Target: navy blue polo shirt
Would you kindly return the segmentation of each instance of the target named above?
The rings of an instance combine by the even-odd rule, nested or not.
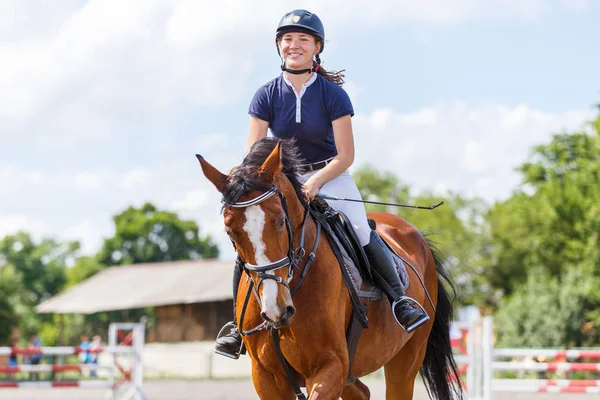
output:
[[[337,155],[332,126],[332,121],[347,115],[354,116],[354,110],[349,97],[343,88],[315,73],[310,78],[303,86],[301,92],[297,93],[289,80],[285,78],[283,74],[262,86],[256,92],[249,106],[249,114],[260,119],[268,122],[273,136],[281,139],[295,137],[300,153],[307,163],[313,163],[333,157]]]

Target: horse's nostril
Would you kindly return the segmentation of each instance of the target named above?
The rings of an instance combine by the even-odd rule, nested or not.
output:
[[[269,318],[265,312],[261,312],[260,314],[263,319],[268,322],[272,322],[270,318]]]
[[[291,306],[288,306],[286,310],[287,312],[287,316],[290,317],[294,315],[295,313],[295,307]]]

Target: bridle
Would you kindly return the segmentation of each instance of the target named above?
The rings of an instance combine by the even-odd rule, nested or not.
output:
[[[290,221],[287,201],[284,195],[275,184],[271,188],[254,198],[246,201],[230,203],[223,202],[225,207],[238,208],[246,208],[263,202],[276,195],[279,197],[285,215],[284,219],[287,232],[289,246],[286,255],[278,261],[260,265],[255,265],[243,260],[241,263],[243,270],[250,276],[250,272],[258,274],[258,282],[254,284],[254,279],[251,279],[251,284],[248,290],[240,318],[240,332],[245,336],[256,332],[263,329],[267,326],[265,321],[257,327],[248,331],[243,331],[242,325],[251,289],[260,304],[260,297],[258,293],[261,284],[266,280],[272,280],[286,287],[290,292],[292,297],[300,287],[311,265],[315,258],[315,254],[320,238],[321,226],[317,223],[317,231],[314,245],[304,267],[300,278],[294,287],[290,289],[289,285],[294,276],[294,270],[300,269],[299,265],[306,254],[304,247],[306,224],[311,208],[310,203],[307,204],[301,227],[301,233],[298,247],[294,250],[294,244],[293,240],[294,232]],[[288,275],[288,279],[286,280],[274,274],[269,273],[285,267],[289,265]]]
[[[285,216],[284,219],[287,232],[289,246],[287,254],[279,260],[268,264],[256,265],[243,261],[243,268],[248,271],[257,273],[259,280],[255,288],[258,289],[264,280],[273,280],[289,289],[289,284],[293,278],[294,269],[298,269],[299,263],[305,255],[304,245],[305,227],[309,211],[310,204],[307,206],[301,229],[301,234],[299,246],[295,251],[293,245],[293,229],[291,225],[286,198],[277,186],[273,185],[269,190],[250,200],[228,204],[224,206],[235,208],[246,208],[254,205],[258,205],[277,194],[280,199]],[[289,265],[288,277],[287,281],[276,275],[268,273],[282,268]]]

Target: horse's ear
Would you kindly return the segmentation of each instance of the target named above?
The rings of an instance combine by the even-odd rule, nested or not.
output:
[[[196,153],[196,156],[200,163],[203,172],[207,179],[213,183],[219,192],[223,192],[227,184],[228,176],[222,173],[209,163],[200,155]]]
[[[281,140],[277,144],[271,153],[263,163],[258,170],[258,176],[263,178],[269,182],[273,182],[278,174],[282,171],[282,163]]]

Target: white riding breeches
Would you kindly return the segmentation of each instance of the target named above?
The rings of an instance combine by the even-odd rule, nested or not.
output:
[[[337,200],[326,200],[329,205],[334,209],[343,212],[347,217],[351,223],[362,246],[366,246],[370,240],[370,233],[371,229],[368,223],[365,207],[363,203]],[[339,176],[328,182],[319,189],[319,194],[327,195],[336,197],[361,200],[361,195],[352,176],[348,171],[346,171]],[[305,181],[319,171],[312,171],[300,176]]]

